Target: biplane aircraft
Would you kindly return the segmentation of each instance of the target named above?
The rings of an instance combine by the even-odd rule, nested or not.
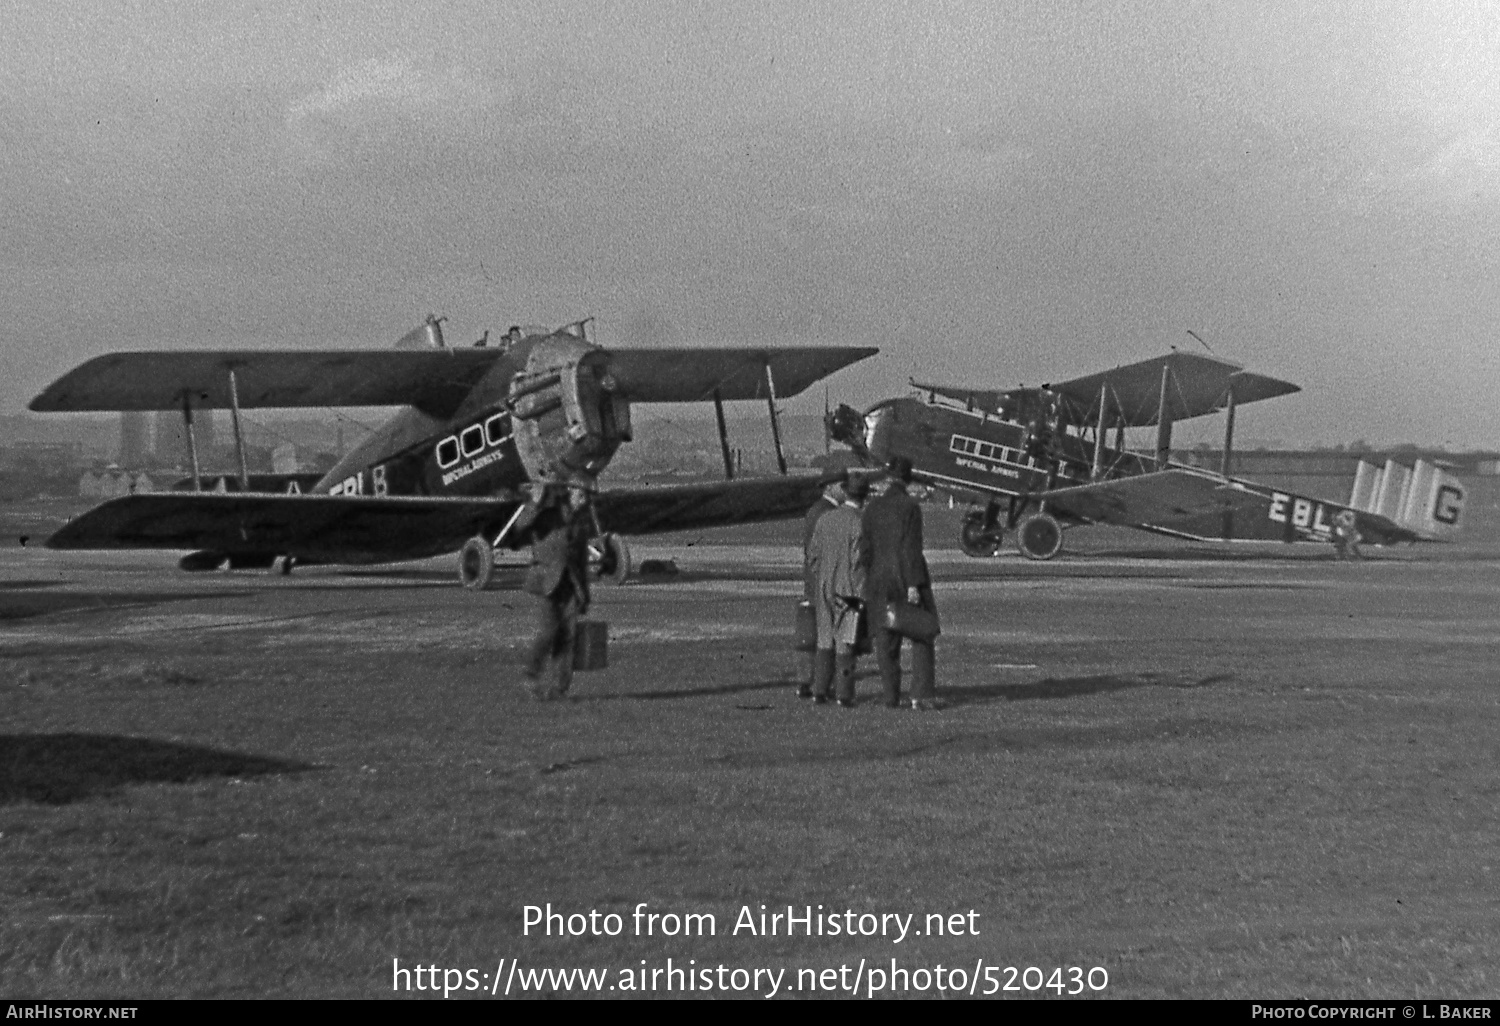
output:
[[[1450,538],[1459,528],[1464,498],[1463,485],[1443,470],[1422,460],[1411,470],[1390,461],[1383,470],[1362,462],[1347,506],[1231,477],[1235,412],[1238,406],[1300,391],[1299,387],[1216,358],[1175,351],[1169,355],[1054,384],[1000,391],[911,382],[925,398],[886,399],[862,413],[843,405],[830,417],[830,434],[872,465],[900,455],[912,461],[914,479],[977,506],[962,523],[960,543],[970,556],[995,556],[1007,531],[1013,531],[1019,552],[1035,560],[1050,559],[1062,549],[1064,529],[1089,524],[1114,524],[1190,540],[1334,540],[1338,525],[1353,526],[1361,540],[1377,544]],[[1173,423],[1223,410],[1226,414],[1225,440],[1219,473],[1170,459]],[[1125,449],[1126,428],[1156,427],[1154,452],[1143,454]]]
[[[471,589],[489,586],[497,546],[517,548],[530,541],[516,525],[533,482],[565,482],[595,489],[598,476],[631,433],[630,406],[640,403],[714,401],[727,481],[595,491],[593,548],[605,573],[628,573],[628,551],[619,536],[797,517],[818,498],[820,477],[787,474],[775,402],[878,350],[871,348],[823,347],[607,349],[590,342],[585,321],[557,330],[512,330],[500,346],[448,347],[438,318],[430,317],[392,350],[123,352],[93,358],[66,374],[30,402],[32,411],[182,410],[193,475],[177,490],[117,497],[70,521],[47,542],[58,549],[189,549],[179,565],[189,571],[280,566],[285,573],[296,563],[376,563],[459,553],[459,578]],[[246,465],[240,411],[250,407],[399,406],[400,410],[320,477],[251,475]],[[781,478],[733,480],[722,403],[763,398],[768,404]],[[231,411],[239,468],[234,490],[206,491],[193,436],[194,411],[216,408]]]

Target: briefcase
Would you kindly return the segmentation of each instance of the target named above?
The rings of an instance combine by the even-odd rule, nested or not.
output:
[[[869,627],[868,605],[861,604],[858,619],[858,623],[854,648],[856,655],[870,655],[873,651],[873,644]]]
[[[607,668],[607,645],[608,635],[606,622],[581,619],[577,621],[573,649],[573,670],[581,672],[601,670]]]
[[[817,636],[815,615],[811,603],[805,599],[797,603],[794,621],[794,650],[798,651],[813,652],[817,646]]]
[[[919,606],[901,602],[889,602],[883,610],[883,622],[886,630],[915,641],[930,642],[941,633],[938,617],[936,613]]]

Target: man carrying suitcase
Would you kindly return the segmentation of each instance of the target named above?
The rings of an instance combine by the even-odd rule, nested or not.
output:
[[[866,569],[865,600],[874,649],[883,685],[886,706],[900,707],[901,667],[900,663],[901,635],[887,629],[885,611],[890,603],[906,603],[936,614],[923,547],[922,513],[919,503],[906,492],[913,471],[910,461],[897,455],[887,463],[888,486],[885,493],[867,503],[862,518],[861,561]],[[912,656],[911,709],[920,710],[935,708],[935,661],[933,641],[911,638]]]
[[[591,522],[587,510],[588,495],[585,489],[575,486],[564,491],[559,485],[542,486],[517,525],[532,532],[532,560],[523,589],[537,598],[538,632],[530,648],[524,672],[532,683],[532,695],[543,700],[563,697],[570,686],[574,665],[574,647],[578,618],[587,611],[590,601],[587,566]]]

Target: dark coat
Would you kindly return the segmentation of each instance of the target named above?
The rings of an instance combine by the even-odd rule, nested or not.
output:
[[[926,588],[931,582],[923,550],[923,528],[920,504],[908,495],[903,485],[894,482],[884,494],[873,499],[865,507],[862,518],[861,561],[866,570],[866,603],[875,608],[888,601],[905,600],[908,587]]]
[[[587,546],[589,535],[586,516],[566,512],[554,507],[539,512],[531,525],[533,530],[532,559],[524,585],[526,592],[545,598],[563,597],[558,592],[569,585],[586,608],[590,598],[587,577]]]

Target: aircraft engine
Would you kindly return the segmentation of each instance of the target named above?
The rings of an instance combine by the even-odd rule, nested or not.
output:
[[[532,480],[545,481],[596,477],[631,433],[628,401],[616,393],[615,381],[609,372],[608,354],[571,334],[559,332],[535,344],[528,357],[525,370],[517,374],[510,384],[508,404],[511,408],[517,449]]]

